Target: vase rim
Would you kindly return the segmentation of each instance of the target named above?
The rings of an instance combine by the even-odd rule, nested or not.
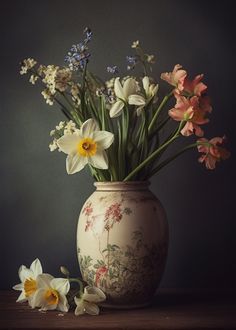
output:
[[[150,183],[149,181],[104,181],[106,182],[101,181],[97,182],[94,182],[94,185],[97,189],[97,191],[104,191],[108,190],[110,191],[133,190],[137,191],[138,190],[147,190]]]

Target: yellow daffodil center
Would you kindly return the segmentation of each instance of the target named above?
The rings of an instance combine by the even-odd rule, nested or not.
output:
[[[45,292],[44,297],[45,299],[49,305],[57,305],[59,301],[59,295],[57,290],[51,289],[49,289]]]
[[[97,144],[93,139],[89,138],[84,138],[78,143],[77,150],[79,154],[80,155],[84,157],[89,157],[95,155],[97,150]]]
[[[30,278],[28,279],[26,279],[25,283],[24,281],[24,286],[25,296],[28,297],[32,295],[37,289],[36,281],[34,279]]]

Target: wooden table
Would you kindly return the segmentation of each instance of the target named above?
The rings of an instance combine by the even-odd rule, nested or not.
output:
[[[44,312],[40,312],[36,309],[31,309],[26,303],[20,304],[15,302],[18,292],[0,291],[0,329],[82,329],[98,329],[102,330],[113,329],[118,330],[139,329],[170,329],[184,329],[188,330],[195,329],[236,329],[236,307],[233,293],[227,292],[191,292],[171,290],[160,290],[153,306],[147,308],[136,310],[113,310],[103,309],[99,316],[84,315],[77,318],[72,311],[64,314],[57,311]]]

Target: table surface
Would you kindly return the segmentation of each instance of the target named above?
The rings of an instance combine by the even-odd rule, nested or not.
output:
[[[98,329],[105,330],[109,329],[122,330],[136,329],[138,330],[157,329],[161,330],[172,329],[184,329],[188,330],[195,329],[236,329],[236,314],[235,295],[231,292],[182,291],[170,290],[160,290],[153,305],[147,308],[132,310],[116,310],[102,309],[99,316],[84,315],[76,317],[72,311],[63,314],[57,311],[53,311],[41,312],[37,309],[32,309],[25,303],[15,303],[18,293],[13,291],[0,291],[0,329],[66,329]]]

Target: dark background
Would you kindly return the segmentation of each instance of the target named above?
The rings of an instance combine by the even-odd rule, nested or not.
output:
[[[41,1],[9,0],[0,2],[1,50],[1,97],[0,138],[1,166],[1,240],[1,273],[0,288],[7,289],[18,282],[18,267],[22,264],[29,265],[37,256],[42,262],[44,271],[59,276],[59,265],[66,265],[75,276],[79,271],[76,254],[75,237],[78,216],[82,205],[94,189],[92,180],[86,170],[70,177],[65,172],[65,154],[49,153],[48,146],[50,142],[49,132],[63,117],[57,108],[47,106],[40,94],[40,89],[29,84],[26,78],[19,75],[19,62],[26,57],[35,57],[40,63],[63,65],[64,55],[72,44],[80,41],[84,27],[90,26],[94,33],[90,48],[92,55],[90,64],[93,71],[107,79],[106,66],[113,64],[123,66],[125,75],[125,56],[131,53],[130,44],[138,38],[148,53],[156,55],[157,61],[154,67],[154,75],[158,80],[161,72],[170,71],[176,63],[181,63],[191,76],[201,73],[205,74],[204,82],[208,85],[213,104],[213,111],[210,124],[205,128],[207,137],[220,136],[226,133],[229,139],[229,147],[233,153],[235,134],[235,62],[233,56],[233,45],[235,41],[233,34],[233,1],[142,1],[91,1],[59,0]],[[235,284],[235,195],[233,154],[230,160],[220,164],[215,171],[208,171],[197,162],[198,153],[194,150],[174,162],[153,178],[151,188],[163,203],[168,215],[170,230],[170,245],[168,261],[161,287],[192,288],[232,288]],[[168,87],[162,82],[163,89]]]

